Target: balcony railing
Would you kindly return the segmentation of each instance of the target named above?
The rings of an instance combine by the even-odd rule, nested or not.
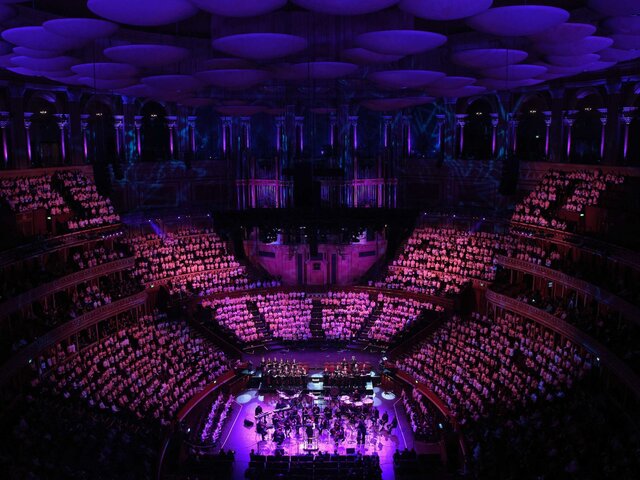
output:
[[[145,290],[133,295],[116,301],[98,308],[69,321],[46,333],[24,348],[19,351],[0,367],[0,385],[4,384],[22,368],[45,349],[62,341],[74,334],[99,322],[142,305],[146,302],[147,294]]]
[[[566,286],[579,292],[586,296],[592,297],[601,304],[607,305],[619,312],[628,320],[640,324],[640,308],[625,300],[597,286],[585,281],[556,270],[519,259],[498,255],[496,258],[498,263],[503,266],[512,269],[532,274]]]
[[[99,277],[130,268],[134,267],[134,257],[128,257],[98,265],[94,267],[85,269],[60,278],[27,291],[0,304],[0,319],[7,316],[23,307],[30,305],[35,301],[48,295],[58,291],[64,290],[80,283],[88,281]]]
[[[515,313],[540,324],[558,333],[574,343],[581,345],[595,356],[640,399],[640,379],[633,370],[617,356],[593,338],[572,325],[555,316],[533,306],[490,290],[486,291],[486,300],[496,306]]]

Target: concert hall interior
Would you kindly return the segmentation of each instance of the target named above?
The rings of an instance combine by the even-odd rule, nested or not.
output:
[[[419,480],[626,480],[640,477],[640,0],[0,0],[0,476],[12,480]]]

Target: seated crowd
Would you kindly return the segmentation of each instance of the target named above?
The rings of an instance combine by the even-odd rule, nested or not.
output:
[[[171,322],[161,315],[143,317],[138,324],[123,330],[80,352],[70,352],[61,346],[53,353],[53,361],[47,361],[51,368],[44,381],[50,383],[54,392],[67,397],[81,398],[91,406],[101,410],[122,411],[132,413],[136,418],[155,421],[165,426],[169,424],[187,400],[229,368],[225,355],[202,338],[195,336],[185,322]]]
[[[567,230],[568,226],[567,221],[563,219],[557,214],[562,210],[581,213],[586,206],[597,205],[600,195],[611,185],[617,185],[624,182],[624,177],[610,173],[604,174],[598,170],[561,171],[552,169],[547,172],[542,180],[521,203],[516,205],[512,220],[516,222],[560,230]]]
[[[397,297],[393,297],[380,293],[377,298],[378,303],[382,306],[380,313],[376,316],[375,320],[369,331],[369,338],[379,343],[389,343],[399,334],[408,330],[416,321],[425,310],[440,312],[444,311],[442,306],[409,298]]]
[[[255,296],[253,300],[257,306],[267,325],[275,338],[288,341],[304,341],[310,339],[312,336],[309,325],[311,319],[312,299],[304,292],[280,292],[275,294],[259,295]]]
[[[234,291],[239,289],[258,288],[265,286],[276,286],[278,282],[264,281],[249,282],[246,271],[228,251],[225,244],[212,230],[192,227],[182,229],[161,235],[154,233],[128,237],[123,241],[132,247],[136,260],[134,275],[147,285],[157,281],[168,280],[167,286],[172,295],[196,294],[201,296],[226,291]]]
[[[322,307],[322,328],[327,339],[334,340],[351,340],[357,336],[366,321],[373,311],[376,304],[370,297],[368,293],[359,292],[330,291],[320,299]]]
[[[119,222],[120,218],[114,209],[109,198],[103,196],[99,193],[93,180],[78,171],[62,171],[51,175],[47,174],[22,177],[7,178],[0,180],[0,197],[11,211],[18,213],[31,212],[43,208],[48,216],[53,217],[64,215],[63,219],[69,231],[74,231],[98,227]]]
[[[67,225],[70,231],[81,230],[88,228],[93,228],[120,222],[120,216],[115,211],[110,199],[101,195],[98,191],[94,182],[79,171],[65,171],[56,173],[53,178],[54,185],[61,191],[67,202],[73,206],[76,214],[73,218],[69,219]]]
[[[2,348],[2,356],[15,352],[26,346],[41,335],[73,319],[81,316],[95,309],[140,292],[142,288],[140,284],[123,272],[119,277],[109,276],[102,277],[89,283],[78,284],[68,290],[62,291],[55,294],[55,301],[36,301],[27,309],[12,316],[10,320],[11,326],[11,338],[7,337]],[[11,341],[11,345],[6,345],[7,341]]]
[[[512,245],[513,239],[509,236],[495,233],[471,231],[449,228],[417,227],[408,240],[402,253],[393,260],[383,281],[371,283],[377,287],[402,289],[407,291],[432,295],[458,294],[473,279],[491,281],[495,278],[495,254],[504,251]]]
[[[534,306],[575,326],[600,342],[623,360],[636,371],[640,372],[640,328],[633,319],[623,319],[613,312],[609,311],[604,307],[599,307],[596,302],[583,303],[577,300],[575,293],[569,294],[564,297],[555,296],[550,292],[544,293],[538,290],[532,290],[523,285],[508,290],[509,295],[520,301]]]
[[[98,245],[93,248],[73,248],[69,250],[66,260],[61,256],[51,255],[45,260],[36,259],[30,262],[28,261],[11,264],[0,271],[0,303],[8,299],[21,294],[39,286],[73,273],[123,258],[128,255],[126,249],[116,245],[114,249],[103,245]]]
[[[582,347],[559,338],[554,332],[510,312],[492,319],[473,312],[471,318],[464,320],[457,316],[453,317],[427,340],[416,346],[410,355],[396,361],[397,368],[408,373],[440,397],[451,410],[453,416],[461,423],[480,420],[485,417],[526,405],[550,400],[557,396],[563,396],[575,381],[591,370],[592,358]]]
[[[262,331],[258,329],[254,315],[248,309],[247,303],[250,299],[250,296],[245,294],[237,297],[227,297],[220,299],[202,301],[202,307],[210,310],[212,319],[225,330],[230,332],[242,342],[249,344],[258,343],[264,339],[264,335]]]
[[[414,387],[409,395],[406,390],[402,390],[401,399],[405,408],[410,425],[415,437],[420,440],[433,441],[437,440],[435,425],[435,418],[432,410],[434,406]]]

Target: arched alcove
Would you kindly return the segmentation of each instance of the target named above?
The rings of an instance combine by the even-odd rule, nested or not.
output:
[[[168,129],[166,125],[166,109],[160,103],[149,101],[144,104],[141,110],[142,121],[141,132],[141,137],[142,151],[141,155],[142,161],[149,162],[167,161],[170,157],[168,144],[169,140]]]

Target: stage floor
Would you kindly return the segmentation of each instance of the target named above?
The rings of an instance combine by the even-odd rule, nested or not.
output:
[[[266,412],[274,409],[277,397],[273,394],[260,395],[257,390],[247,390],[236,396],[236,401],[240,408],[235,410],[235,415],[227,421],[231,422],[230,428],[226,428],[226,435],[221,446],[225,450],[230,449],[235,450],[234,479],[242,479],[249,464],[249,455],[252,449],[257,453],[269,455],[274,453],[276,446],[273,441],[262,441],[256,430],[255,425],[247,428],[244,424],[244,419],[254,420],[255,407],[260,404]],[[339,446],[337,451],[341,454],[346,454],[346,448],[355,448],[356,453],[369,454],[377,453],[379,457],[384,479],[394,479],[393,455],[397,449],[414,448],[414,438],[403,408],[402,402],[391,393],[383,393],[378,386],[374,390],[374,404],[380,411],[381,416],[386,410],[390,418],[397,417],[398,421],[398,428],[390,435],[381,434],[375,438],[368,434],[365,445],[357,446],[355,438],[350,438]],[[304,438],[291,437],[286,439],[283,445],[286,455],[305,454],[304,447]],[[319,451],[333,453],[336,447],[327,431],[318,440]]]

